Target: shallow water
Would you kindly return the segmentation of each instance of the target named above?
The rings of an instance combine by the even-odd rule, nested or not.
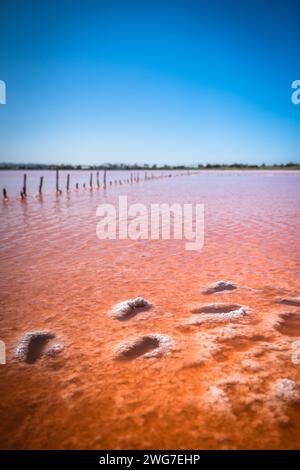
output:
[[[0,204],[1,274],[1,338],[7,345],[7,364],[1,367],[0,448],[158,448],[162,449],[183,448],[300,448],[300,406],[287,389],[283,395],[277,381],[287,378],[300,384],[300,367],[291,360],[296,348],[298,320],[292,321],[290,314],[300,315],[300,306],[280,303],[280,299],[299,296],[300,173],[294,172],[205,172],[195,175],[166,178],[90,191],[81,189],[58,197],[53,194],[54,174],[45,173],[45,193],[42,201],[34,197],[40,174],[28,171],[29,196],[26,202],[16,200],[23,172],[1,172],[0,185],[7,187],[10,199]],[[100,202],[117,202],[119,195],[127,195],[130,203],[205,203],[205,243],[202,251],[185,251],[185,240],[110,240],[100,241],[96,236],[96,209]],[[20,339],[27,331],[53,331],[56,341],[65,347],[57,357],[41,356],[31,363],[17,361],[14,356]],[[124,361],[116,360],[116,352],[122,343],[153,334],[166,335],[172,339],[172,346],[163,354],[147,358],[140,356]],[[246,307],[248,314],[227,322],[212,321],[192,324],[202,313],[195,314],[202,306],[215,303]],[[112,317],[111,312],[115,304],[141,295],[154,305],[122,322]],[[220,279],[233,281],[239,288],[205,296],[206,288]],[[88,172],[83,174],[88,185]]]

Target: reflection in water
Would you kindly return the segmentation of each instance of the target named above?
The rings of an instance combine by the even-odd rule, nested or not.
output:
[[[280,301],[299,297],[299,267],[300,175],[295,172],[203,172],[196,175],[119,185],[92,191],[88,189],[89,174],[71,175],[71,193],[55,197],[55,177],[45,174],[43,201],[29,195],[36,193],[40,174],[28,175],[28,199],[24,204],[12,197],[0,205],[1,269],[1,338],[7,345],[7,366],[1,366],[0,445],[6,448],[195,448],[299,448],[300,422],[299,394],[300,368],[291,361],[294,341],[299,337],[299,306]],[[128,195],[128,203],[205,203],[205,244],[202,251],[185,251],[185,240],[114,240],[98,240],[96,233],[96,208],[102,202],[117,203],[119,195]],[[44,331],[54,332],[61,344],[60,355],[44,354],[44,344],[33,345],[34,360],[17,362],[13,356],[20,339],[28,331]],[[126,321],[116,321],[110,313],[115,304],[141,296],[147,298],[153,307],[133,315]],[[18,171],[0,175],[10,194],[17,194],[22,176]],[[169,338],[173,343],[167,354],[155,354],[158,338]],[[115,353],[124,345],[133,344],[129,352],[130,360],[116,360]],[[231,281],[236,288],[208,290],[218,280]],[[248,306],[247,315],[232,317],[226,313]],[[221,321],[216,323],[213,318],[225,312]],[[205,315],[206,322],[190,324]],[[123,175],[113,175],[112,179],[129,179]],[[83,180],[88,187],[82,190]],[[75,191],[75,181],[80,183]]]

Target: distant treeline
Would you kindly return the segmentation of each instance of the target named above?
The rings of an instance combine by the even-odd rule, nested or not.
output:
[[[247,169],[245,170],[258,169],[295,169],[300,170],[300,163],[292,163],[268,165],[263,164],[259,165],[253,165],[237,163],[229,164],[202,164],[187,166],[189,165],[171,165],[127,164],[112,164],[108,163],[99,165],[78,165],[58,164],[60,165],[48,164],[22,163],[0,163],[0,170],[57,170],[55,169],[64,170],[132,170],[154,171],[159,170],[195,170],[218,169],[225,170],[236,169],[240,170]]]

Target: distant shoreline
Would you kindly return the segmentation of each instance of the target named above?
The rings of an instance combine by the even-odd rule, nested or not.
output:
[[[139,165],[113,164],[91,165],[68,165],[62,164],[58,165],[50,164],[22,164],[0,163],[0,170],[52,170],[85,171],[99,171],[103,170],[118,171],[179,171],[190,171],[213,170],[300,170],[300,163],[292,163],[276,165],[256,165],[236,164],[228,165],[212,164],[188,166],[180,165],[176,166],[164,165]]]

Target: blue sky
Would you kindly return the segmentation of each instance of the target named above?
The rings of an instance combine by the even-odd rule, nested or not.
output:
[[[271,163],[300,162],[300,106],[291,104],[291,83],[300,77],[300,4],[297,0],[227,1],[114,1],[0,0],[0,79],[7,83],[7,105],[0,105],[0,161],[89,164],[108,162],[189,164],[196,163]]]

